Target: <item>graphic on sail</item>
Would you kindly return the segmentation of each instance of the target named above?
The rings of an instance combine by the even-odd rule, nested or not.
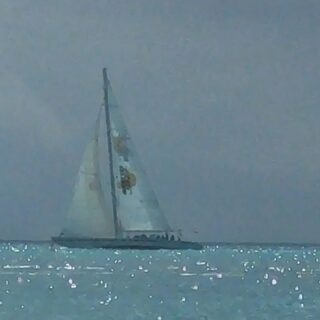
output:
[[[111,213],[107,211],[105,203],[100,179],[99,160],[99,145],[98,140],[99,132],[100,112],[95,129],[94,136],[87,146],[85,150],[81,166],[78,175],[71,206],[67,218],[66,226],[62,232],[64,236],[88,238],[115,238],[114,222]]]
[[[113,169],[115,181],[116,204],[120,230],[127,231],[169,231],[171,230],[165,217],[161,210],[155,195],[141,164],[139,158],[121,115],[109,81],[108,82],[108,107],[110,115],[113,162]]]

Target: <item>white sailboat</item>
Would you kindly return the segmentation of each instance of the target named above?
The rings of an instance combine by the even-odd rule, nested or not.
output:
[[[78,175],[73,198],[64,228],[59,236],[52,238],[53,242],[63,246],[89,248],[150,249],[202,249],[202,244],[181,240],[181,234],[171,229],[160,207],[156,197],[147,178],[121,115],[108,78],[106,69],[103,69],[104,91],[104,104],[107,133],[106,139],[108,150],[109,169],[111,190],[112,212],[107,210],[102,187],[99,160],[99,123],[102,115],[100,111],[96,124],[93,137],[86,147]]]

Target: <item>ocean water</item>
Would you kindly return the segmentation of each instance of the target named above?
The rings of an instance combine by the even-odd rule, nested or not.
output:
[[[134,251],[70,249],[33,244],[1,243],[0,248],[0,320],[34,320],[131,319],[165,320],[170,319],[224,320],[265,319],[320,319],[320,271],[319,266],[320,248],[270,248],[248,247],[208,247],[201,251]]]

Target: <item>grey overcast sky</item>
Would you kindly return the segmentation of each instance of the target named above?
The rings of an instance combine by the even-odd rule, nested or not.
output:
[[[102,67],[106,66],[126,122],[166,215],[173,227],[182,228],[186,238],[213,241],[320,242],[320,40],[320,1],[298,0],[253,0],[231,1],[227,0],[97,1],[72,0],[68,1],[16,1],[2,0],[0,7],[0,239],[46,239],[59,232],[71,199],[73,185],[84,147],[91,132],[98,108],[102,101]]]

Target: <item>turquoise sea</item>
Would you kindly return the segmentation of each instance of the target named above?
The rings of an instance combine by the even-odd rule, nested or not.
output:
[[[208,247],[201,251],[132,251],[71,249],[56,247],[51,248],[49,244],[1,243],[0,248],[0,320],[62,320],[127,319],[133,320],[144,319],[165,320],[170,319],[225,320],[266,319],[270,320],[283,319],[320,319],[320,247],[291,248],[231,247],[232,246]]]

